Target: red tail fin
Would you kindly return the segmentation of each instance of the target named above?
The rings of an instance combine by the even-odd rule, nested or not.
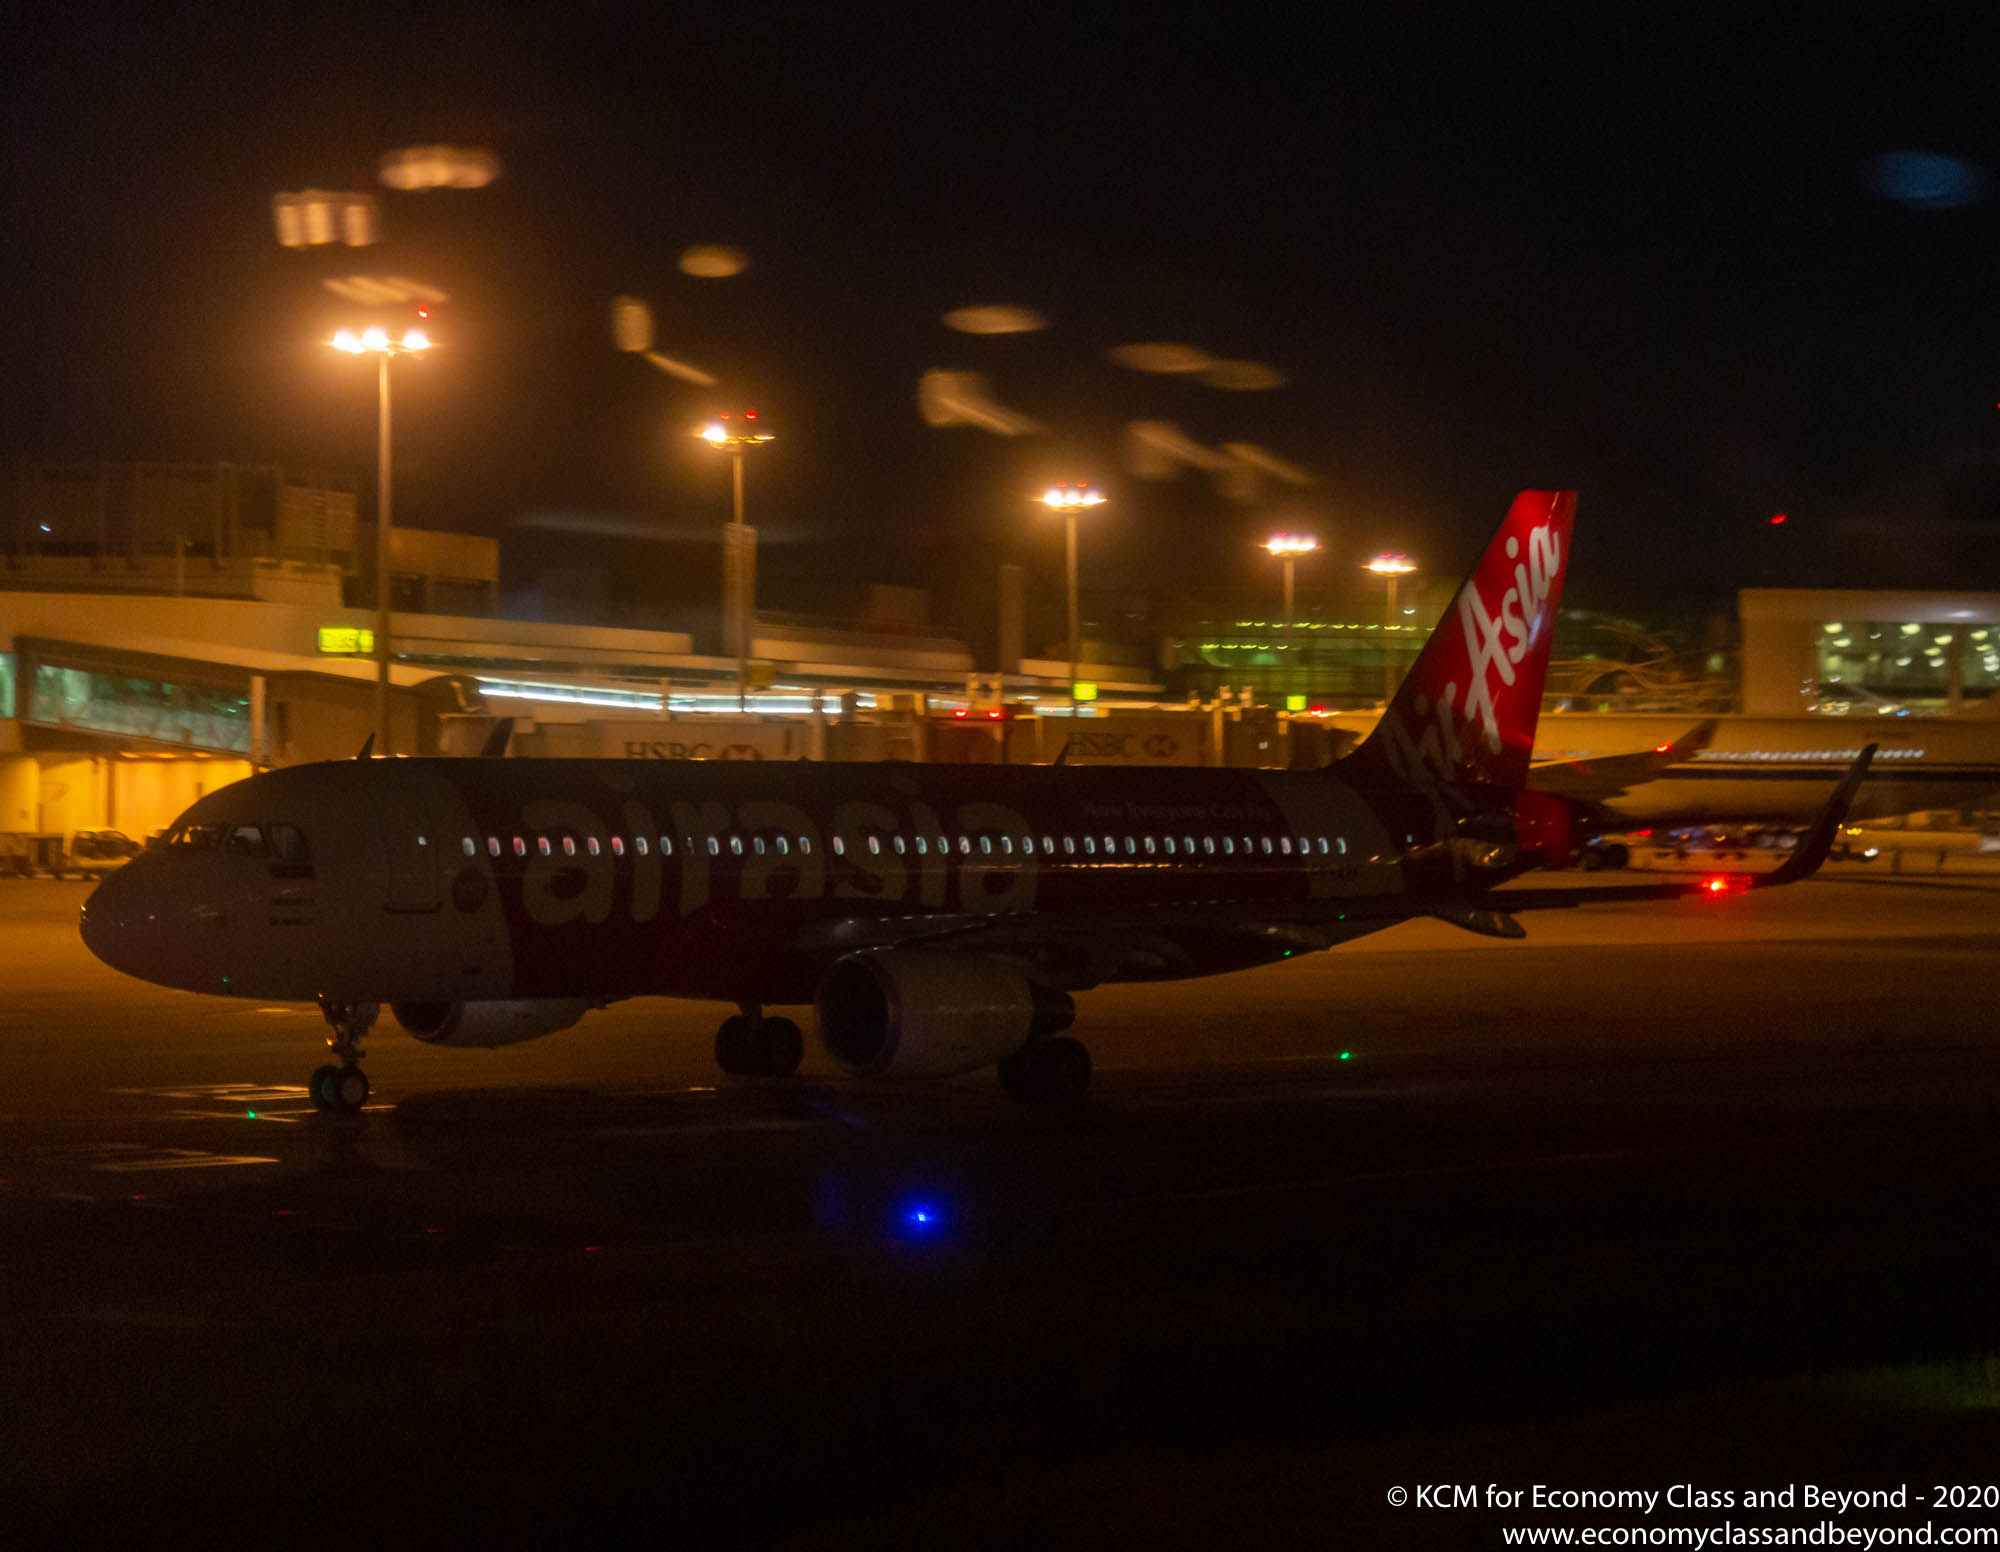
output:
[[[1357,786],[1416,785],[1492,785],[1519,790],[1526,782],[1572,529],[1575,492],[1521,491],[1477,566],[1460,588],[1370,737],[1338,769]]]

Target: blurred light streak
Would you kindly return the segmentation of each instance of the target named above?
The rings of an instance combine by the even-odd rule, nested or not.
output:
[[[1046,429],[1040,422],[1000,405],[991,396],[985,376],[974,372],[935,369],[924,372],[918,383],[918,405],[925,423],[934,427],[972,425],[1006,437],[1038,433]]]
[[[1147,480],[1170,479],[1183,465],[1214,472],[1226,469],[1230,461],[1227,457],[1192,440],[1171,423],[1160,421],[1135,421],[1127,425],[1123,434],[1123,459],[1128,472]]]
[[[1166,374],[1196,373],[1205,371],[1218,364],[1209,354],[1191,345],[1168,342],[1151,342],[1117,346],[1108,352],[1109,358],[1117,364],[1137,371]]]
[[[680,257],[678,266],[683,273],[696,278],[728,278],[741,273],[750,266],[748,257],[738,249],[720,245],[695,245],[685,250]]]
[[[958,308],[945,314],[942,320],[946,327],[962,333],[977,335],[997,335],[1038,331],[1048,327],[1048,320],[1033,308],[1009,304],[994,304]]]
[[[1933,210],[1958,208],[1977,202],[1986,194],[1986,176],[1976,165],[1955,156],[1935,152],[1906,150],[1875,156],[1862,165],[1862,183],[1870,192],[1908,207]]]
[[[343,300],[366,306],[399,305],[438,305],[449,301],[449,293],[435,286],[401,275],[380,276],[353,275],[326,278],[321,282],[326,290]]]
[[[717,385],[719,380],[716,376],[688,363],[681,362],[652,351],[645,351],[642,358],[663,373],[700,386],[711,387]]]
[[[331,245],[366,246],[377,240],[377,214],[375,197],[369,194],[310,190],[275,194],[271,203],[277,240],[282,247],[293,248]]]
[[[654,342],[654,321],[650,306],[642,299],[620,294],[611,300],[611,331],[615,347],[623,353],[643,353],[650,350]]]
[[[1316,483],[1315,477],[1304,469],[1252,444],[1233,442],[1222,444],[1222,450],[1240,466],[1256,470],[1295,487],[1307,487]]]
[[[1246,361],[1218,361],[1201,371],[1201,379],[1207,386],[1228,391],[1267,391],[1285,386],[1288,379],[1274,368],[1262,363]]]
[[[381,183],[399,191],[418,191],[430,189],[475,189],[485,187],[497,179],[501,171],[501,160],[490,149],[432,145],[408,147],[383,154],[377,167]]]

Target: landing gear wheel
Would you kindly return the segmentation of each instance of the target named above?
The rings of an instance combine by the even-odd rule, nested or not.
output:
[[[788,1076],[796,1071],[803,1057],[803,1036],[795,1022],[779,1017],[754,1019],[741,1013],[725,1019],[717,1034],[715,1049],[717,1064],[730,1075]]]
[[[359,1043],[380,1015],[380,1003],[352,1003],[321,996],[318,1002],[331,1031],[326,1044],[339,1063],[316,1068],[308,1084],[313,1105],[321,1110],[359,1112],[369,1096],[369,1082],[357,1064],[364,1054]]]
[[[370,1084],[363,1071],[357,1067],[336,1069],[336,1076],[324,1086],[330,1096],[334,1108],[342,1111],[357,1112],[363,1108],[370,1094]]]
[[[761,1070],[771,1076],[790,1076],[796,1072],[802,1060],[804,1045],[803,1036],[796,1022],[786,1018],[777,1017],[764,1020],[761,1030],[763,1064]]]
[[[1080,1101],[1089,1085],[1093,1066],[1087,1048],[1075,1038],[1060,1036],[1041,1041],[999,1064],[998,1072],[1003,1089],[1015,1100],[1048,1105],[1068,1105]]]
[[[725,1074],[748,1075],[758,1072],[760,1052],[756,1028],[750,1019],[742,1015],[732,1015],[723,1021],[715,1040],[715,1055],[717,1063]]]

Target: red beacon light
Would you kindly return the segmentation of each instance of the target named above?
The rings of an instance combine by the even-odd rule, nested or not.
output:
[[[1749,879],[1741,875],[1715,875],[1704,880],[1701,887],[1709,896],[1718,896],[1744,893],[1749,887]]]

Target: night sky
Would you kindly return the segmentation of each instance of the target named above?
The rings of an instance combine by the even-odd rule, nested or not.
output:
[[[937,584],[1025,560],[1039,592],[1060,589],[1060,528],[1028,499],[1053,479],[1093,478],[1111,494],[1085,550],[1096,588],[1268,587],[1272,565],[1253,542],[1282,526],[1318,531],[1331,568],[1395,547],[1444,572],[1466,565],[1518,486],[1573,483],[1583,491],[1571,599],[1780,581],[1874,581],[1866,556],[1829,539],[1857,518],[1920,534],[2000,518],[2000,353],[1995,347],[1996,24],[1982,8],[1910,7],[1861,25],[1828,8],[1634,7],[1209,6],[670,8],[575,5],[536,25],[485,14],[27,4],[0,22],[10,187],[0,455],[31,459],[222,459],[344,469],[373,489],[373,369],[324,347],[340,308],[319,283],[334,274],[410,273],[452,292],[433,329],[445,348],[398,372],[398,520],[499,535],[522,556],[712,535],[728,504],[725,462],[687,435],[715,408],[752,403],[781,438],[751,468],[751,505],[773,589],[812,574]],[[1202,447],[1250,443],[1314,477],[1231,502],[1204,471],[1139,480],[1120,451],[1129,422],[1169,421]],[[310,187],[379,191],[385,241],[373,248],[285,251],[275,243],[270,196]],[[383,192],[374,177],[384,151],[433,142],[491,147],[505,175],[479,191]],[[924,424],[915,386],[934,367],[984,373],[998,402],[1048,429],[1018,438]],[[1117,365],[1110,350],[1166,341],[1277,369],[1286,386],[1246,392]],[[725,379],[704,392],[612,350],[606,309],[620,292],[654,305],[660,351]],[[944,313],[979,303],[1034,308],[1046,330],[976,337],[945,327]],[[750,267],[732,278],[692,278],[677,266],[693,244],[739,248]],[[651,547],[691,573],[706,597],[713,567],[692,545]],[[1958,158],[1956,165],[1877,162],[1905,150]],[[1957,566],[1935,582],[2000,587]]]

